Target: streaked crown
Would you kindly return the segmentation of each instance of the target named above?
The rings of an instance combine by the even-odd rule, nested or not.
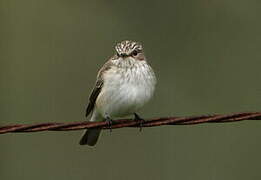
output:
[[[115,46],[116,52],[121,56],[129,56],[133,54],[134,53],[141,52],[142,50],[142,45],[140,43],[128,40],[124,40],[126,41],[123,41],[119,43]]]

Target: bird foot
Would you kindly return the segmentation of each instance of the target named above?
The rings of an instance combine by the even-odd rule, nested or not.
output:
[[[133,119],[136,121],[140,122],[139,127],[140,125],[140,129],[139,129],[141,133],[143,126],[143,125],[145,121],[145,120],[141,118],[138,114],[134,113],[135,118]]]
[[[105,120],[106,118],[106,121],[107,125],[108,123],[108,127],[110,130],[111,133],[112,131],[112,127],[113,121],[109,116],[106,116]]]

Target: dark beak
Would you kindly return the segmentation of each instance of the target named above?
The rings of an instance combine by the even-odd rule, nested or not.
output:
[[[129,56],[128,55],[124,53],[125,54],[121,54],[121,57],[125,58],[125,57]]]

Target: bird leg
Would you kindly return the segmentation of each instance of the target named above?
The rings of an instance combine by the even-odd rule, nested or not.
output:
[[[109,117],[106,113],[105,120],[108,125],[109,130],[110,128],[110,132],[112,132],[112,127],[113,121],[110,117],[110,115]]]
[[[146,121],[140,117],[137,113],[134,113],[135,118],[133,119],[136,121],[140,122],[139,126],[140,124],[140,133],[142,131],[143,123]]]

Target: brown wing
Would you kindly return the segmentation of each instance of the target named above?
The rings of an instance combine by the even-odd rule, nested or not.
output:
[[[86,110],[86,117],[91,113],[95,105],[97,97],[98,97],[99,93],[100,93],[103,86],[104,81],[103,80],[103,76],[104,72],[105,72],[111,68],[112,64],[110,60],[108,61],[107,61],[101,69],[98,74],[97,80],[94,88],[89,98],[89,103]]]
[[[89,103],[86,110],[86,114],[85,116],[87,117],[93,109],[95,105],[96,100],[102,88],[103,84],[103,80],[99,79],[98,79],[94,88],[89,98]]]

